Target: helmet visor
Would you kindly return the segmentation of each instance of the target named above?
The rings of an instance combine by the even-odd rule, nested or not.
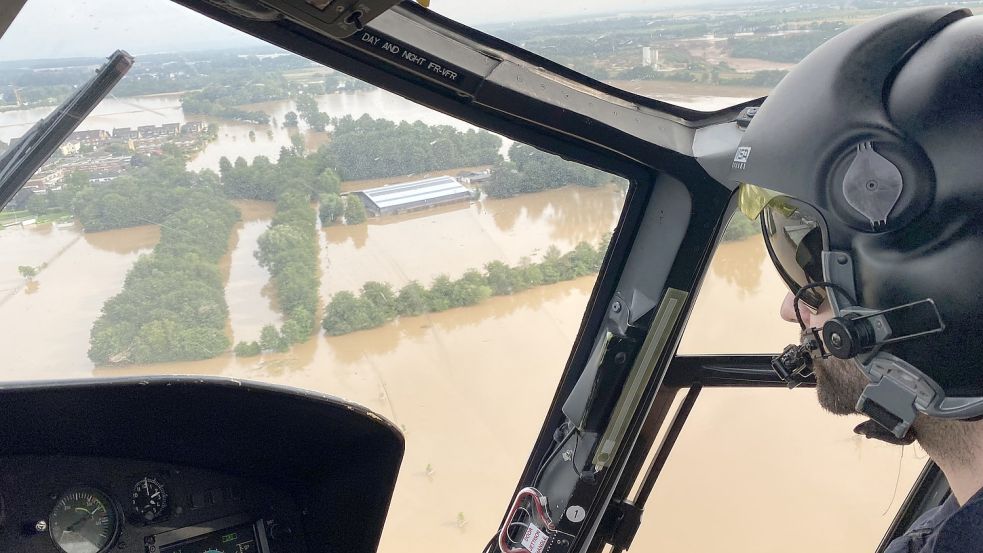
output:
[[[817,311],[826,299],[826,289],[821,286],[810,288],[799,294],[804,285],[823,281],[822,252],[828,247],[824,222],[817,212],[804,203],[785,197],[776,197],[765,206],[761,213],[761,225],[767,250],[779,273],[793,294],[798,294],[801,300],[813,310]]]

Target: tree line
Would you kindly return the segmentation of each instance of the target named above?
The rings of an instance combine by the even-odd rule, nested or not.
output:
[[[421,121],[397,123],[364,115],[356,120],[349,116],[330,120],[334,126],[331,143],[305,156],[294,147],[294,151],[311,168],[310,186],[320,194],[322,223],[328,225],[343,219],[350,224],[364,221],[364,210],[360,201],[351,195],[347,200],[330,196],[339,192],[330,190],[318,180],[326,169],[336,168],[331,177],[346,180],[389,177],[465,166],[492,165],[492,178],[480,185],[487,195],[498,198],[562,187],[569,184],[594,187],[611,182],[625,182],[621,178],[516,142],[509,149],[509,161],[504,161],[499,154],[501,139],[485,131],[460,131],[445,125],[427,125]],[[226,194],[232,198],[247,198],[275,201],[279,184],[276,165],[264,157],[257,157],[250,166],[241,156],[233,163],[226,158],[220,159],[220,172]],[[302,95],[296,100],[303,119],[312,127],[312,112],[326,118],[310,96]],[[296,120],[291,116],[287,121],[292,125]]]
[[[270,227],[258,240],[258,248],[255,255],[261,265],[270,272],[279,306],[285,320],[280,329],[270,324],[262,330],[259,342],[239,342],[235,350],[238,355],[262,350],[285,351],[290,345],[306,341],[315,330],[315,315],[318,301],[317,254],[318,245],[315,224],[316,215],[307,196],[298,190],[284,191],[277,201],[277,210]]]
[[[114,89],[116,96],[130,96],[196,90],[217,83],[235,85],[282,72],[316,66],[312,61],[293,54],[274,56],[239,52],[212,52],[152,54],[139,56],[135,65]],[[273,49],[258,54],[276,53]]]
[[[266,112],[244,110],[236,106],[253,103],[285,99],[304,90],[304,85],[287,80],[282,73],[251,70],[242,70],[213,76],[203,87],[183,95],[181,99],[183,109],[186,113],[203,114],[230,119],[267,125],[271,120]],[[323,93],[323,85],[317,85],[317,89]]]
[[[331,142],[314,154],[324,166],[336,167],[343,180],[353,180],[389,177],[450,168],[492,164],[501,159],[498,152],[501,146],[501,139],[485,130],[460,131],[449,125],[428,125],[420,121],[410,123],[403,121],[397,123],[384,119],[374,119],[366,114],[357,119],[347,116],[331,120],[334,126]]]
[[[846,29],[845,25],[840,24],[832,26],[825,26],[809,32],[775,36],[740,38],[728,38],[728,44],[731,56],[737,58],[752,58],[780,62],[797,63],[821,44]]]
[[[300,94],[295,97],[295,104],[300,117],[311,129],[321,132],[325,131],[327,126],[331,123],[331,118],[324,112],[320,111],[316,101],[313,96],[306,94]],[[291,125],[296,127],[296,113],[293,118],[289,118],[290,114],[295,112],[289,112],[285,117],[293,120]],[[287,123],[291,123],[288,119]]]
[[[750,86],[771,88],[777,85],[788,72],[784,70],[760,70],[749,73],[739,73],[730,68],[725,64],[712,65],[701,62],[689,63],[686,68],[669,71],[657,71],[653,66],[638,66],[619,72],[615,78],[622,80],[655,80],[700,83],[711,85],[725,85]]]
[[[212,188],[194,188],[183,193],[179,206],[160,220],[162,237],[152,253],[140,257],[128,273],[120,293],[106,301],[90,332],[89,358],[97,364],[116,363],[144,363],[197,360],[214,357],[229,348],[229,341],[225,333],[228,309],[224,293],[224,286],[217,262],[226,251],[230,233],[240,213]]]
[[[73,188],[66,191],[71,197],[74,213],[87,232],[107,230],[142,225],[160,223],[173,213],[188,205],[189,198],[194,190],[219,190],[220,183],[217,175],[211,171],[192,172],[185,170],[185,160],[177,155],[165,155],[147,158],[145,166],[132,168],[112,181],[96,186],[82,186],[78,189]]]
[[[313,62],[296,55],[258,56],[251,53],[209,51],[177,54],[148,54],[138,56],[136,64],[112,91],[117,96],[130,96],[177,92],[200,89],[215,83],[247,82],[252,78],[313,66]],[[23,103],[28,105],[59,102],[92,75],[91,67],[103,64],[104,58],[75,58],[51,60],[23,60],[0,63],[0,103],[15,103],[18,95]]]
[[[561,187],[570,184],[593,187],[623,179],[578,163],[565,160],[560,157],[537,149],[529,145],[514,143],[509,149],[509,161],[500,161],[495,163],[491,172],[491,178],[482,184],[483,191],[490,196],[497,198],[510,197],[520,194]]]
[[[364,284],[358,295],[348,291],[336,293],[326,307],[322,327],[328,335],[335,336],[377,327],[398,317],[413,316],[477,304],[492,296],[509,295],[537,286],[550,284],[596,273],[602,263],[607,244],[606,240],[595,247],[585,242],[579,243],[573,250],[563,254],[554,245],[547,249],[541,261],[536,264],[525,257],[517,266],[510,266],[500,261],[493,261],[485,265],[483,272],[476,269],[469,270],[456,280],[444,275],[437,276],[428,288],[415,281],[409,283],[396,292],[391,284],[371,281]]]
[[[25,209],[40,220],[53,217],[59,218],[72,212],[76,197],[89,183],[89,174],[77,171],[69,174],[61,181],[59,190],[50,189],[43,194],[38,194],[30,189],[20,189],[7,206],[8,210],[18,210]]]
[[[338,194],[340,190],[340,183],[337,175],[330,167],[319,164],[313,156],[306,156],[292,148],[283,148],[276,164],[264,156],[256,156],[251,165],[243,157],[237,157],[234,163],[224,156],[219,160],[219,172],[222,189],[227,197],[234,199],[250,199],[268,201],[276,201],[282,193],[288,190],[303,190],[314,198],[321,194]]]
[[[152,54],[139,56],[135,65],[113,90],[116,96],[131,96],[192,91],[185,95],[185,109],[190,113],[199,113],[266,124],[265,113],[236,109],[236,105],[287,98],[301,91],[307,94],[320,95],[342,88],[346,90],[367,90],[373,86],[339,73],[329,74],[317,81],[289,81],[284,78],[285,72],[316,66],[313,62],[296,55],[263,56],[230,52],[198,52],[177,54]],[[0,104],[19,104],[23,106],[53,105],[60,102],[91,76],[89,65],[100,65],[104,60],[99,58],[79,59],[0,62]],[[59,62],[65,65],[48,67]]]
[[[189,93],[183,96],[181,100],[183,112],[190,114],[199,114],[264,125],[270,123],[270,116],[264,112],[244,110],[235,106],[246,102],[237,102],[238,95],[231,95],[229,90],[225,87],[220,85],[210,85],[199,91]],[[266,101],[280,98],[268,96],[255,101]]]
[[[157,156],[106,185],[82,187],[74,199],[76,213],[87,232],[154,223],[161,225],[161,239],[152,254],[140,258],[128,275],[122,292],[106,303],[90,334],[90,358],[97,363],[156,362],[211,358],[229,348],[225,327],[228,311],[216,262],[227,250],[229,233],[239,214],[226,198],[275,199],[278,208],[269,229],[260,237],[256,257],[270,272],[284,320],[282,327],[265,327],[258,342],[239,344],[236,353],[257,348],[281,351],[308,338],[315,330],[318,299],[316,213],[310,202],[321,194],[337,197],[341,185],[335,173],[293,149],[283,148],[276,164],[258,156],[250,166],[241,157],[233,164],[224,158],[220,160],[221,178],[210,171],[186,172],[182,156]]]

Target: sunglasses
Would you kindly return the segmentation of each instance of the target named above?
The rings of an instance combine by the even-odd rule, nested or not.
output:
[[[825,286],[803,288],[810,284],[823,281],[822,252],[827,249],[828,243],[824,221],[818,213],[808,205],[786,197],[775,197],[765,206],[761,213],[761,226],[768,253],[783,280],[793,294],[797,295],[813,312],[817,312],[827,298]]]

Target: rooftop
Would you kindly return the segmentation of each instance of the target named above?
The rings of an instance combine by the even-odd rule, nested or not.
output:
[[[470,194],[469,190],[452,177],[448,176],[441,176],[422,180],[375,188],[362,191],[365,196],[381,209],[458,194]]]

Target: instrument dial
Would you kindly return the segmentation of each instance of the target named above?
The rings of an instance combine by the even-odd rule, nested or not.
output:
[[[119,531],[119,518],[117,510],[111,499],[104,492],[91,488],[73,488],[62,494],[57,500],[49,516],[49,529],[52,540],[64,553],[102,553],[111,547]]]
[[[135,513],[140,516],[143,521],[150,522],[160,518],[167,513],[168,505],[168,496],[164,487],[158,480],[148,477],[144,477],[134,485],[131,495],[132,503]]]

